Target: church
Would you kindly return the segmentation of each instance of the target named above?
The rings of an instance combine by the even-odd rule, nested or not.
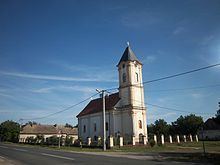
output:
[[[144,92],[142,76],[142,63],[139,61],[129,45],[128,45],[125,50],[117,66],[118,70],[119,78],[119,90],[118,92],[105,97],[105,107],[106,111],[105,115],[106,121],[105,125],[106,129],[106,137],[112,136],[115,137],[119,136],[123,137],[124,141],[130,143],[134,140],[134,143],[143,143],[143,140],[147,138],[146,109],[144,99]],[[103,137],[103,105],[102,98],[96,98],[98,99],[91,100],[83,110],[77,115],[78,121],[78,136],[85,142],[89,136],[92,140],[96,140],[98,136]]]

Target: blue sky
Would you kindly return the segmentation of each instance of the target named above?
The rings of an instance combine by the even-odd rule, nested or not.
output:
[[[143,62],[143,77],[144,81],[178,73],[220,62],[220,0],[213,0],[159,1],[141,0],[131,1],[111,1],[67,0],[63,1],[51,0],[36,1],[20,0],[0,0],[0,122],[10,119],[17,121],[21,118],[29,119],[44,116],[68,107],[94,94],[96,88],[102,89],[116,87],[118,86],[118,75],[116,66],[126,46],[128,40],[138,59]],[[145,102],[176,109],[204,114],[200,114],[205,119],[215,115],[220,99],[220,66],[187,75],[145,85]],[[35,121],[47,124],[64,123],[77,124],[76,116],[88,102],[85,103],[59,114],[40,120]],[[147,112],[148,123],[153,123],[156,119],[163,118],[169,122],[173,121],[181,115],[187,115],[188,113],[157,108],[149,105]],[[213,86],[204,88],[185,90],[169,90],[174,89],[199,87],[202,86]]]

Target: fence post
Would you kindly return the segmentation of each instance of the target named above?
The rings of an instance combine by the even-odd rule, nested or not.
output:
[[[180,143],[180,139],[178,134],[177,137],[177,143]]]
[[[155,134],[154,137],[155,144],[157,144],[157,136]]]
[[[161,138],[161,142],[163,146],[164,144],[164,135],[162,133]]]
[[[170,143],[172,143],[172,136],[170,134],[169,137]]]

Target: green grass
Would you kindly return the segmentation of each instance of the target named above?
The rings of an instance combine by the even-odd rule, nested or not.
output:
[[[111,149],[108,149],[107,152],[136,152],[140,153],[157,152],[177,152],[182,153],[180,152],[189,153],[203,153],[203,146],[201,141],[199,142],[191,142],[176,144],[178,143],[169,144],[171,143],[165,143],[165,145],[164,146],[160,146],[156,145],[153,147],[148,146],[150,145],[144,146],[143,145],[137,146],[122,146],[124,147],[115,146]],[[61,146],[61,148],[59,149],[58,146],[42,146],[38,145],[22,144],[18,144],[20,145],[32,147],[42,147],[51,149],[61,150],[75,151],[82,152],[100,152],[104,151],[100,148],[94,148],[82,147],[84,148],[77,147],[73,147]],[[220,154],[220,141],[205,141],[205,149],[207,153],[215,153]]]

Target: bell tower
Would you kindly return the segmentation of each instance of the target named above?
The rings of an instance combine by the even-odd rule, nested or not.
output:
[[[131,134],[136,137],[135,138],[137,142],[138,140],[139,142],[140,136],[147,136],[146,115],[146,109],[144,101],[144,92],[142,76],[142,63],[138,60],[136,56],[130,47],[129,42],[128,45],[125,50],[117,66],[118,67],[119,77],[119,96],[121,99],[120,106],[122,110],[127,111],[128,111],[130,118],[127,126],[130,124],[132,130]]]

